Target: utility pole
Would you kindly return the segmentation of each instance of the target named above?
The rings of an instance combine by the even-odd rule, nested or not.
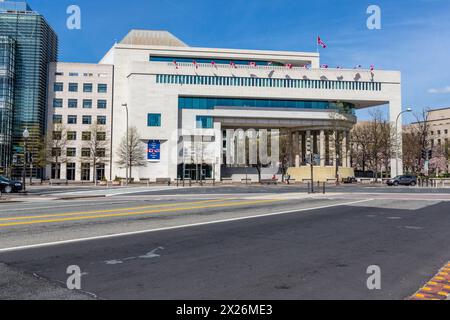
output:
[[[127,102],[121,105],[124,107],[125,107],[126,111],[126,186],[128,186],[129,178],[129,167],[130,161],[129,138],[129,115]]]
[[[30,135],[30,134],[27,128],[25,128],[24,132],[23,130],[24,146],[24,150],[23,169],[23,190],[25,193],[26,189],[26,178],[27,160],[27,141]]]

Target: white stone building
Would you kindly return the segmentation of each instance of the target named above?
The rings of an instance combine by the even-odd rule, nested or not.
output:
[[[348,134],[356,121],[355,110],[389,104],[391,120],[395,121],[402,108],[400,72],[394,71],[354,69],[334,69],[321,66],[319,53],[201,48],[190,47],[166,31],[132,30],[123,40],[113,46],[100,61],[99,67],[114,68],[112,100],[112,177],[125,177],[125,169],[117,164],[117,150],[126,131],[126,108],[129,112],[129,125],[137,128],[143,145],[147,146],[146,157],[148,161],[145,166],[133,169],[134,180],[183,177],[190,178],[239,179],[255,172],[254,168],[250,170],[243,164],[229,161],[238,157],[234,152],[234,146],[246,141],[230,139],[230,129],[238,133],[269,130],[287,132],[290,149],[287,159],[276,159],[287,162],[291,176],[297,179],[306,179],[310,174],[305,162],[311,153],[316,155],[316,169],[321,180],[334,178],[335,166],[339,166],[342,177],[352,175],[349,160]],[[396,171],[396,163],[402,168],[402,163],[392,157],[392,172]],[[278,172],[266,169],[263,173],[270,177]],[[336,136],[341,143],[337,151],[333,142]],[[232,154],[227,156],[225,151],[233,148]],[[66,83],[71,78],[57,78]]]
[[[47,115],[47,136],[56,138],[63,142],[46,143],[48,149],[60,149],[52,150],[53,154],[49,158],[50,163],[46,169],[46,178],[51,179],[57,179],[73,181],[93,181],[94,171],[92,141],[98,139],[98,162],[95,169],[98,180],[111,179],[111,146],[113,91],[113,66],[104,64],[62,63],[50,63],[49,68]],[[59,159],[53,156],[55,153],[60,154]],[[94,131],[98,133],[95,138],[92,136]]]

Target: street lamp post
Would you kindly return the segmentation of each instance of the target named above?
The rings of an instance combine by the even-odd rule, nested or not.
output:
[[[396,149],[396,176],[400,175],[399,174],[399,169],[398,171],[399,164],[399,160],[398,162],[399,156],[399,150],[400,148],[398,130],[398,122],[400,118],[401,115],[408,112],[412,112],[412,108],[407,108],[407,109],[399,113],[396,120]]]
[[[129,114],[127,102],[121,105],[124,107],[125,107],[126,111],[126,184],[128,187],[129,175],[129,133]]]
[[[24,132],[23,130],[24,146],[24,150],[23,169],[23,190],[25,193],[26,189],[26,174],[27,156],[27,141],[30,135],[30,134],[27,128],[25,128]]]

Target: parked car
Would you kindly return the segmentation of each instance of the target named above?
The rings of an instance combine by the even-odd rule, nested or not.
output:
[[[8,193],[19,192],[23,190],[23,186],[22,182],[9,179],[3,176],[0,176],[0,190],[5,193]]]
[[[407,186],[416,186],[417,184],[417,178],[416,176],[408,175],[401,175],[403,176],[398,176],[387,181],[387,185],[392,186],[404,185]]]

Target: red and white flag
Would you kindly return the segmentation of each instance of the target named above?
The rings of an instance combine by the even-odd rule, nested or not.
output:
[[[230,64],[231,67],[236,68],[236,66],[235,62],[231,61]]]
[[[293,67],[293,64],[286,64],[286,67],[290,69],[294,68]]]
[[[248,64],[252,67],[256,67],[256,62],[251,62]]]
[[[194,59],[193,63],[196,69],[198,69],[198,65],[196,61]]]
[[[211,61],[211,65],[213,66],[217,66],[216,65],[215,61]]]
[[[174,60],[173,63],[177,70],[179,68],[178,65],[177,61]]]
[[[322,40],[320,37],[321,36],[318,36],[317,41],[317,45],[320,46],[325,49],[326,47],[327,49],[327,46]]]

